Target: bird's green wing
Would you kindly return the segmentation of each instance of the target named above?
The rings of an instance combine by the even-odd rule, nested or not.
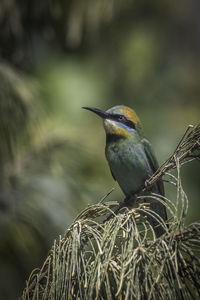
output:
[[[110,167],[110,171],[114,180],[116,181],[116,179]]]
[[[151,167],[153,171],[153,172],[157,172],[156,171],[159,167],[158,163],[156,158],[152,147],[150,143],[147,139],[143,139],[142,141],[143,147],[144,145],[145,152],[149,161]],[[160,194],[164,196],[164,186],[162,180],[159,180],[157,183]]]

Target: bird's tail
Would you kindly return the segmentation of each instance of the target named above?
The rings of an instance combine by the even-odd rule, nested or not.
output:
[[[153,228],[157,238],[158,238],[164,234],[166,233],[168,227],[166,221],[167,223],[167,216],[166,207],[163,200],[162,201],[162,196],[152,193],[151,195],[146,198],[142,200],[142,202],[147,204],[147,209],[145,209],[142,211],[142,215],[146,217],[149,223],[150,223]]]

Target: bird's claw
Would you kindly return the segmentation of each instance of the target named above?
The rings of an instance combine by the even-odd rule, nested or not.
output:
[[[134,195],[128,196],[126,196],[126,198],[124,200],[125,205],[129,206],[127,207],[132,207],[134,204],[137,197],[137,196],[135,193]]]
[[[131,201],[133,197],[131,196],[126,196],[125,200],[124,198],[124,202],[126,205],[130,205]]]

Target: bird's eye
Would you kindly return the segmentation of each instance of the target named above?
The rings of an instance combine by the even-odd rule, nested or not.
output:
[[[123,115],[119,115],[118,120],[121,121],[125,121],[126,120],[124,116]]]

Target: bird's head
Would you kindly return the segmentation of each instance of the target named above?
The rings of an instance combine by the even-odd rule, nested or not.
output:
[[[115,135],[123,137],[127,137],[131,135],[133,133],[135,133],[141,130],[141,127],[139,119],[134,110],[126,106],[121,105],[119,106],[115,106],[106,111],[105,112],[99,109],[90,107],[82,107],[95,113],[100,116],[103,120],[104,127],[107,135]]]

